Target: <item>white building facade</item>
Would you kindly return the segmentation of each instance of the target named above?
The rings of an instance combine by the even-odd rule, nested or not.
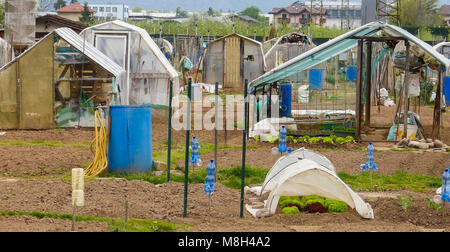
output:
[[[97,18],[101,18],[109,20],[115,20],[113,19],[123,20],[127,20],[129,16],[129,12],[130,12],[129,6],[122,4],[112,5],[114,4],[88,4],[89,7],[96,11],[94,16]]]
[[[326,18],[326,27],[333,27],[343,29],[354,29],[361,26],[361,21],[362,17],[361,6],[362,6],[361,2],[349,1],[336,0],[332,1],[322,1],[322,8],[327,10],[328,15]],[[313,1],[314,8],[321,8],[321,1]],[[310,1],[306,0],[304,4],[309,5]]]

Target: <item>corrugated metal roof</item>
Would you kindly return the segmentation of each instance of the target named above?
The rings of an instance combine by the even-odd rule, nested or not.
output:
[[[148,45],[162,64],[169,74],[169,76],[173,79],[177,79],[179,75],[178,74],[178,73],[167,59],[154,41],[147,32],[147,31],[137,26],[129,24],[120,20],[116,20],[114,21],[108,22],[93,26],[82,31],[81,34],[90,29],[101,29],[101,27],[107,25],[111,23],[139,33],[140,35]]]
[[[104,54],[90,44],[85,41],[82,37],[69,28],[60,28],[53,31],[58,35],[75,48],[89,58],[104,68],[109,72],[118,78],[125,72],[125,70]]]

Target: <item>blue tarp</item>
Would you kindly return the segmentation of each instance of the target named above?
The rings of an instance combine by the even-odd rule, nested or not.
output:
[[[445,76],[443,91],[444,96],[445,94],[446,104],[450,104],[450,77],[448,76],[446,78]]]
[[[282,86],[281,84],[282,99],[281,116],[284,117],[290,117],[292,116],[291,112],[292,102],[292,85],[290,84],[283,84]]]
[[[323,78],[323,73],[321,69],[311,69],[310,72],[310,81],[311,89],[318,90],[322,90]]]
[[[347,80],[353,82],[357,79],[357,66],[348,66],[347,69]]]

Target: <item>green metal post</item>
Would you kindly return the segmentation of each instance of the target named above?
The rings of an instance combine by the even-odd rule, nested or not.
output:
[[[218,141],[218,118],[218,108],[219,110],[218,97],[219,93],[218,86],[219,86],[217,81],[215,84],[215,144],[214,157],[214,161],[216,165],[216,171],[217,171],[218,165],[217,157]],[[215,181],[217,181],[217,172],[215,174]]]
[[[171,79],[170,83],[169,96],[169,109],[168,113],[169,118],[168,127],[168,145],[167,164],[167,182],[171,181],[170,180],[170,176],[171,156],[171,151],[172,131],[172,102],[173,96],[172,98],[173,92],[173,83]]]
[[[188,185],[189,165],[189,150],[190,130],[190,126],[191,102],[191,88],[192,80],[193,79],[189,78],[188,83],[188,106],[187,110],[186,135],[186,139],[185,160],[185,181],[184,202],[184,208],[183,217],[187,217],[187,205],[188,189]]]
[[[244,196],[245,176],[245,168],[246,160],[245,162],[246,154],[246,139],[247,141],[246,132],[247,111],[247,101],[248,85],[248,81],[246,78],[245,82],[244,93],[244,124],[243,137],[242,158],[242,162],[241,183],[241,191],[240,212],[240,218],[243,218],[243,210]]]

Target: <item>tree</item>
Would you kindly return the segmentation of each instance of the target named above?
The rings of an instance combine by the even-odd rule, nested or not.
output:
[[[81,13],[82,16],[79,18],[80,22],[88,25],[93,23],[94,21],[93,15],[92,14],[89,10],[88,4],[86,1],[84,4],[84,8],[82,12]]]
[[[39,11],[46,12],[51,11],[54,6],[54,0],[40,0],[37,2]]]
[[[4,6],[1,2],[0,5],[0,27],[3,27],[4,25],[4,14],[5,14],[4,10]]]
[[[55,10],[59,9],[66,6],[66,1],[64,0],[57,0],[54,5]]]
[[[272,39],[278,37],[278,31],[275,25],[271,25],[271,27],[269,33],[269,39]]]
[[[221,14],[221,13],[215,10],[211,7],[209,7],[207,14],[208,12],[208,16],[215,17],[220,16]]]
[[[132,12],[141,13],[143,9],[140,7],[136,7],[132,10],[134,11]]]
[[[254,6],[250,6],[252,7],[249,7],[243,11],[238,14],[243,15],[251,17],[258,20],[260,15],[263,12],[260,9]]]
[[[78,3],[78,0],[71,0],[71,4]]]
[[[401,26],[412,27],[416,27],[433,26],[436,24],[441,22],[439,15],[439,10],[437,6],[439,0],[402,0],[401,7],[399,15]],[[392,23],[395,23],[395,21],[391,16],[388,20]],[[395,10],[392,14],[396,15],[399,13]]]
[[[176,10],[176,17],[181,18],[187,18],[188,16],[188,15],[187,11],[182,10],[179,6]]]

